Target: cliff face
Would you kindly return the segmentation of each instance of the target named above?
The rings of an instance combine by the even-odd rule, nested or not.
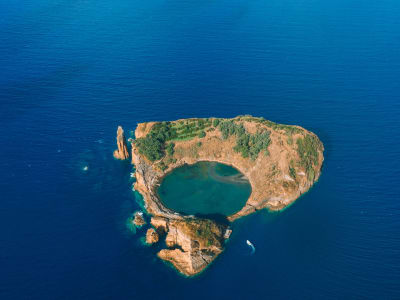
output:
[[[265,208],[272,210],[280,210],[291,204],[302,194],[308,190],[319,177],[323,161],[323,146],[316,135],[298,126],[281,125],[267,121],[260,123],[258,118],[244,117],[238,117],[231,120],[243,126],[247,132],[253,133],[264,130],[268,130],[270,134],[270,143],[267,150],[260,152],[256,158],[245,157],[235,150],[237,143],[236,136],[231,136],[224,139],[219,128],[211,127],[202,138],[196,136],[191,139],[173,140],[175,152],[171,155],[165,155],[161,160],[151,161],[144,155],[140,153],[140,149],[133,143],[132,148],[132,161],[137,169],[137,182],[135,187],[144,197],[145,202],[151,215],[170,216],[175,213],[164,207],[153,190],[160,182],[163,176],[175,168],[187,164],[193,164],[199,161],[214,161],[233,166],[246,176],[252,186],[252,192],[246,204],[240,211],[228,217],[230,221],[252,213],[257,210]],[[158,123],[140,123],[134,132],[136,136],[145,137],[150,131],[151,127]],[[307,160],[310,150],[314,155],[312,164]],[[188,121],[186,120],[178,120],[170,123],[176,124]],[[308,140],[314,142],[303,145]],[[167,167],[159,168],[163,165]]]
[[[125,137],[124,132],[121,126],[118,126],[117,135],[117,145],[118,149],[114,151],[114,156],[116,159],[125,160],[129,158],[129,154],[127,146],[126,138]]]
[[[132,150],[132,164],[134,164],[136,169],[135,178],[136,176],[136,181],[134,185],[135,190],[141,193],[145,200],[145,207],[147,211],[151,214],[155,216],[160,216],[165,217],[171,219],[181,219],[182,217],[165,207],[158,198],[155,189],[158,186],[160,179],[163,175],[156,167],[151,164],[141,155],[139,153],[137,149],[133,147]]]
[[[197,274],[205,269],[224,249],[223,244],[225,232],[228,230],[226,225],[218,224],[210,220],[190,218],[182,220],[171,220],[163,219],[165,226],[160,224],[160,218],[153,218],[152,223],[157,224],[161,227],[157,230],[167,230],[166,243],[168,249],[161,250],[158,254],[160,258],[171,263],[175,267],[182,273],[188,276]]]
[[[135,166],[136,170],[136,177],[135,190],[139,191],[144,197],[146,210],[152,215],[151,224],[156,229],[157,239],[152,238],[156,235],[151,231],[147,231],[146,238],[147,243],[151,244],[158,241],[161,237],[166,235],[166,244],[168,248],[162,250],[158,253],[158,257],[169,262],[178,270],[183,274],[187,276],[193,276],[205,269],[224,249],[223,242],[229,235],[229,229],[225,226],[210,220],[206,220],[182,216],[165,207],[158,197],[155,190],[158,185],[163,174],[155,167],[148,163],[146,159],[138,153],[137,149],[132,149],[132,162]]]
[[[233,166],[246,176],[252,186],[252,192],[244,207],[226,219],[232,222],[238,218],[252,213],[260,209],[280,210],[294,202],[300,195],[308,190],[319,177],[323,161],[323,146],[316,135],[298,126],[281,125],[260,118],[246,117],[238,117],[233,119],[219,119],[220,122],[228,121],[234,128],[229,135],[223,132],[224,128],[215,123],[215,119],[193,119],[162,123],[152,122],[138,124],[135,133],[136,139],[144,139],[150,134],[158,135],[158,131],[154,132],[153,128],[161,128],[165,134],[166,125],[182,134],[165,143],[165,152],[163,156],[150,160],[146,153],[147,148],[141,148],[141,141],[132,143],[132,162],[136,168],[136,178],[135,189],[143,195],[146,210],[153,216],[151,223],[157,230],[160,237],[166,233],[166,248],[157,253],[160,258],[171,263],[182,273],[189,276],[199,273],[224,250],[224,240],[230,237],[231,229],[212,220],[207,220],[181,215],[165,207],[158,197],[156,190],[165,174],[176,168],[185,164],[193,164],[199,161],[214,161]],[[193,123],[201,124],[199,120],[203,120],[200,134],[196,133],[188,138],[187,129],[193,128]],[[250,147],[250,153],[241,152],[239,146],[244,144]],[[259,146],[265,148],[254,155],[254,148]],[[170,144],[173,150],[167,151]]]

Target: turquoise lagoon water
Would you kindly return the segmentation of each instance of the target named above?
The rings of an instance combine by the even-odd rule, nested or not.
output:
[[[230,166],[213,162],[199,162],[193,165],[185,165],[174,170],[168,174],[163,180],[158,190],[159,197],[165,206],[177,212],[190,215],[216,215],[227,216],[233,214],[238,211],[243,207],[251,193],[251,187],[249,181],[237,170]]]

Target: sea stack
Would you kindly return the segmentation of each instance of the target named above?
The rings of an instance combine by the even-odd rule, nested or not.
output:
[[[118,149],[114,151],[114,156],[116,159],[125,160],[129,158],[129,153],[127,148],[127,144],[123,129],[122,128],[121,126],[118,126],[117,135],[117,143]]]

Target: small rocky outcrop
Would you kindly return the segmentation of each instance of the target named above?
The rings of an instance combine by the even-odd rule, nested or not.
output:
[[[121,126],[118,126],[117,135],[117,145],[118,149],[114,151],[114,156],[116,159],[125,160],[129,158],[129,154],[127,146],[126,137],[125,139],[124,131]]]
[[[146,233],[146,243],[149,244],[153,244],[158,242],[159,240],[159,236],[155,229],[151,228],[149,228]]]
[[[143,217],[143,213],[141,212],[136,212],[134,215],[133,223],[138,227],[140,227],[146,224],[146,222]]]

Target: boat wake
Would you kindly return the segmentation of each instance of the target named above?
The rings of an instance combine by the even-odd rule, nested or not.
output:
[[[255,248],[253,244],[248,240],[246,240],[246,243],[252,250],[251,254],[254,254],[255,252]]]

